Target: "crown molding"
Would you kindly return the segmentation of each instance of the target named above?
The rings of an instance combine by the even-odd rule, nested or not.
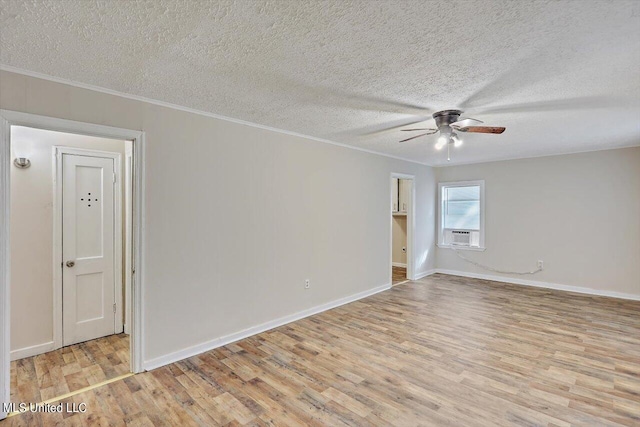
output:
[[[87,84],[15,67],[0,63],[0,70],[3,71],[40,79],[75,87],[94,91],[163,107],[208,117],[235,123],[265,130],[302,138],[349,149],[421,165],[431,167],[429,164],[381,152],[366,149],[313,136],[264,125],[244,120],[179,105],[146,97],[130,94],[98,86]]]

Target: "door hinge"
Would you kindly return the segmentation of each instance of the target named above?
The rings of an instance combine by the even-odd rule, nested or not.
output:
[[[113,176],[113,183],[116,183],[116,174],[114,171]]]
[[[116,303],[114,303],[113,306],[113,313],[116,313]]]

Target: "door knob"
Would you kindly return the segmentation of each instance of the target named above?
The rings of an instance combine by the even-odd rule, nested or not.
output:
[[[66,264],[67,267],[73,267],[75,264],[75,262],[71,260],[69,261],[67,261]]]

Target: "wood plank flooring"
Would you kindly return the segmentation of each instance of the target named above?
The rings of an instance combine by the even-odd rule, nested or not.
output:
[[[11,402],[37,403],[125,374],[129,372],[129,336],[124,334],[117,334],[77,344],[50,352],[14,361],[10,365],[11,382],[10,386]]]
[[[394,285],[407,280],[406,272],[406,268],[393,266],[392,269],[392,285]]]
[[[65,402],[86,403],[89,411],[84,414],[22,414],[1,422],[1,426],[70,425],[136,425],[141,426],[254,425],[473,426],[640,426],[640,302],[590,296],[437,274],[384,292],[146,373],[140,374],[69,398]]]

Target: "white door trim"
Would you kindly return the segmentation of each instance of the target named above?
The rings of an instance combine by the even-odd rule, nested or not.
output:
[[[65,154],[113,159],[116,184],[114,194],[114,268],[115,287],[114,297],[116,304],[114,332],[123,330],[122,310],[123,302],[123,239],[122,232],[123,228],[122,211],[122,166],[121,153],[59,146],[54,146],[53,151],[54,172],[53,185],[53,243],[54,299],[53,322],[54,345],[55,349],[63,347],[63,304],[62,299],[63,291],[63,238],[62,234],[63,212],[63,178],[62,155]]]
[[[5,418],[7,414],[2,407],[2,403],[11,401],[9,392],[10,382],[10,291],[9,287],[10,279],[10,169],[11,165],[10,156],[10,127],[8,122],[4,117],[0,117],[0,245],[0,281],[0,419]]]
[[[125,231],[124,238],[126,242],[124,246],[125,251],[124,258],[124,271],[132,271],[132,187],[133,148],[132,144],[128,144],[125,148],[124,167],[124,201],[125,205],[124,214],[124,225]],[[125,285],[125,294],[124,307],[125,311],[124,322],[124,332],[131,335],[131,316],[132,312],[131,305],[131,274],[124,275]]]
[[[129,140],[133,141],[133,212],[132,225],[133,229],[132,290],[132,302],[133,314],[131,336],[131,371],[135,373],[142,371],[143,352],[145,348],[143,327],[144,311],[144,264],[145,242],[144,238],[145,198],[144,160],[145,152],[145,132],[112,127],[6,110],[0,110],[0,267],[2,271],[0,275],[0,343],[0,402],[9,402],[10,372],[10,208],[10,170],[12,163],[10,156],[10,126],[15,125],[116,139]],[[6,414],[0,403],[0,419],[6,418]]]
[[[409,207],[407,211],[407,278],[410,280],[415,280],[415,262],[414,258],[415,254],[414,248],[415,212],[415,175],[412,175],[400,173],[391,173],[390,180],[389,178],[390,186],[389,194],[391,198],[391,202],[389,205],[389,215],[390,219],[389,226],[389,245],[390,249],[389,258],[390,278],[389,283],[393,282],[392,277],[393,231],[393,215],[390,208],[393,202],[393,179],[396,178],[411,181],[411,187],[409,203]]]

